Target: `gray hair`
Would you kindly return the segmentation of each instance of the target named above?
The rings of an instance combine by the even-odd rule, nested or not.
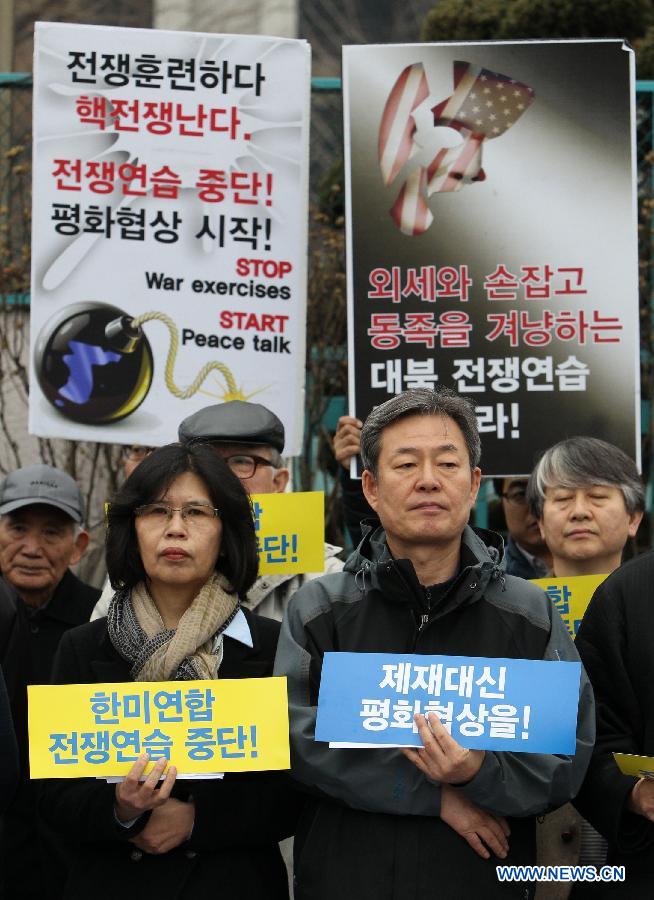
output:
[[[560,486],[572,489],[578,489],[590,485],[608,485],[618,487],[622,492],[627,512],[631,514],[645,509],[645,493],[643,484],[634,461],[617,446],[593,437],[577,436],[561,441],[545,451],[532,472],[527,485],[527,500],[531,513],[541,520],[546,489]]]
[[[278,469],[284,467],[284,461],[279,451],[275,448],[269,445],[264,445],[269,449],[271,453],[271,461],[273,468]]]
[[[361,434],[361,455],[364,466],[376,478],[383,431],[403,418],[419,415],[444,416],[451,418],[459,427],[463,435],[467,449],[471,468],[477,467],[481,456],[481,444],[474,407],[469,401],[448,388],[440,388],[436,390],[425,388],[416,388],[404,392],[386,401],[373,409],[365,421]]]

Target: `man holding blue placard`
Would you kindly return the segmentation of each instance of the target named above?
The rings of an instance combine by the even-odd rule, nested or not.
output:
[[[593,693],[582,670],[575,754],[519,753],[465,749],[436,715],[415,717],[424,749],[334,749],[315,739],[316,710],[324,653],[335,651],[578,661],[575,646],[542,589],[501,572],[502,541],[498,536],[469,528],[467,521],[480,484],[480,442],[473,406],[453,392],[416,389],[392,398],[372,411],[362,430],[363,490],[382,527],[368,531],[342,572],[305,585],[292,599],[283,624],[275,671],[288,677],[293,772],[299,780],[319,790],[296,834],[296,898],[333,898],[347,885],[347,896],[391,900],[433,896],[460,897],[530,896],[533,886],[499,884],[490,851],[510,863],[529,864],[535,860],[535,816],[570,799],[580,787],[594,741]]]

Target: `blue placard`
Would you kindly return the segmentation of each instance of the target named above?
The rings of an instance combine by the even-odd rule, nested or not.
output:
[[[517,659],[374,653],[343,653],[325,653],[322,672],[315,739],[331,743],[386,746],[418,746],[422,745],[414,720],[414,713],[436,713],[452,736],[465,748],[563,754],[574,754],[581,665],[577,662],[546,661]]]

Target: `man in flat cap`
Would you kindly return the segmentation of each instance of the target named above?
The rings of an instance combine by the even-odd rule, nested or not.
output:
[[[3,621],[8,621],[12,639],[4,645],[1,663],[11,687],[11,701],[21,763],[21,779],[17,793],[5,819],[6,885],[7,897],[17,900],[47,896],[46,885],[51,879],[52,859],[45,863],[37,837],[36,805],[28,770],[27,709],[27,685],[49,683],[51,666],[61,638],[67,630],[87,621],[99,594],[98,590],[80,581],[68,568],[80,560],[88,544],[88,533],[82,528],[83,500],[79,487],[69,475],[49,465],[34,465],[11,472],[0,485],[0,573],[8,590],[0,594],[3,605]]]
[[[282,455],[285,439],[284,426],[278,417],[266,407],[260,404],[242,401],[234,401],[206,407],[186,418],[179,427],[179,438],[182,443],[202,442],[210,444],[235,473],[250,494],[284,492],[289,482],[289,471],[283,464]],[[325,543],[325,572],[302,575],[261,575],[247,594],[245,606],[261,614],[281,621],[290,597],[304,582],[341,569],[344,564],[336,557],[341,548]]]
[[[277,416],[263,405],[239,400],[213,405],[200,410],[183,420],[178,429],[179,440],[183,443],[201,442],[210,444],[242,482],[248,493],[269,493],[284,492],[289,482],[289,470],[283,464],[281,454],[284,448],[285,438],[284,426]]]

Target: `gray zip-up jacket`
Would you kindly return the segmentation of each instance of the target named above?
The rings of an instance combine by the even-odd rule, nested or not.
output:
[[[287,675],[288,683],[293,775],[319,792],[296,836],[297,897],[337,897],[339,878],[353,879],[358,887],[350,896],[404,899],[415,895],[406,885],[416,883],[416,894],[434,887],[412,870],[408,881],[399,875],[415,857],[415,842],[430,848],[430,865],[451,866],[456,859],[476,896],[492,897],[498,885],[493,867],[487,884],[479,872],[489,867],[439,816],[441,786],[426,779],[397,749],[332,749],[313,738],[323,653],[327,651],[414,653],[578,661],[578,654],[556,610],[541,588],[500,571],[501,543],[499,536],[466,527],[462,537],[460,573],[432,609],[409,560],[393,560],[381,528],[366,535],[341,572],[306,584],[292,599],[282,626],[274,673]],[[534,816],[563,804],[576,794],[586,771],[594,740],[594,706],[591,686],[582,670],[579,700],[576,754],[572,756],[488,751],[478,774],[459,790],[476,804],[496,814],[513,817],[509,862],[534,862]],[[501,896],[512,896],[504,884]],[[370,853],[370,868],[362,862]]]

